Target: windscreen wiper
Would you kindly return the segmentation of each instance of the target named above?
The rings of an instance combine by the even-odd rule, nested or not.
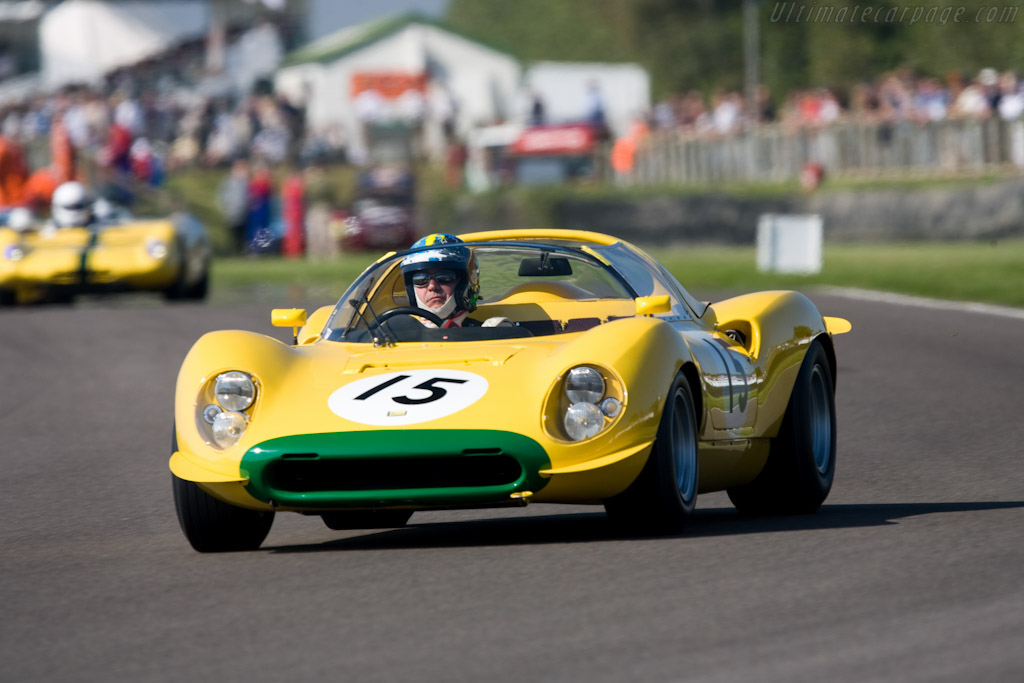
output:
[[[394,345],[395,342],[389,337],[387,332],[384,327],[382,322],[373,309],[368,297],[364,295],[361,299],[350,299],[348,303],[354,308],[358,316],[366,325],[369,332],[374,328],[366,317],[364,311],[368,311],[373,318],[373,322],[376,326],[384,340],[384,345]],[[355,317],[353,317],[353,322],[347,327],[343,336],[347,335],[354,325]],[[379,346],[381,342],[374,336],[374,342],[375,346]],[[360,308],[365,304],[365,309]]]
[[[359,298],[348,299],[348,304],[353,307],[356,314],[352,316],[342,333],[340,338],[345,338],[354,327],[357,321],[362,319],[369,329],[369,325],[358,308],[362,303],[368,303],[368,294],[373,285],[374,281],[372,277],[363,289],[363,295]]]

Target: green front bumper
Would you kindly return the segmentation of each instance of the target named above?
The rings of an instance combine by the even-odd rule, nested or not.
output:
[[[256,499],[281,507],[313,510],[350,508],[480,506],[508,503],[513,492],[538,492],[549,481],[537,472],[550,467],[550,459],[540,443],[518,433],[492,430],[422,430],[408,429],[299,435],[270,439],[249,449],[242,459],[241,474],[249,480],[246,489]]]

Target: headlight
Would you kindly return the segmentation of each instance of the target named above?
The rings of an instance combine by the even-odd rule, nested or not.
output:
[[[205,422],[211,425],[213,424],[217,416],[221,414],[223,410],[219,405],[213,404],[209,404],[203,409],[202,416]]]
[[[587,366],[578,366],[570,370],[565,381],[565,388],[567,396],[574,404],[582,402],[597,404],[604,395],[605,383],[599,372],[594,368]]]
[[[252,379],[248,374],[238,371],[230,371],[217,376],[214,389],[216,400],[225,411],[243,411],[253,403],[255,396],[255,385]]]
[[[158,261],[166,258],[168,254],[168,250],[167,246],[163,241],[155,239],[151,239],[146,241],[146,252],[151,258]]]
[[[226,448],[234,444],[244,433],[248,423],[246,416],[239,412],[221,412],[214,417],[212,424],[212,434],[216,445],[222,448]]]
[[[571,405],[565,413],[564,423],[567,434],[574,440],[578,441],[595,436],[601,431],[604,425],[604,415],[599,407],[593,403],[587,402],[579,402]]]
[[[543,415],[544,429],[549,436],[560,441],[578,442],[598,436],[607,430],[619,420],[626,411],[627,396],[625,383],[614,370],[607,366],[595,364],[581,364],[566,369],[559,374],[544,400]]]
[[[617,399],[613,397],[609,397],[602,401],[600,405],[600,408],[603,414],[610,418],[616,417],[621,409],[621,402]]]
[[[4,250],[3,254],[5,259],[14,262],[20,261],[24,257],[25,253],[23,249],[20,246],[11,244],[7,246]]]

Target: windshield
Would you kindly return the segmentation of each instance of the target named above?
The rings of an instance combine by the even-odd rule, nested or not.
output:
[[[410,299],[410,288],[401,269],[401,260],[418,251],[431,251],[431,247],[389,255],[364,272],[348,290],[332,314],[325,336],[327,340],[358,342],[451,341],[461,341],[538,336],[576,331],[617,318],[634,315],[636,292],[620,274],[593,255],[574,245],[495,243],[466,243],[479,274],[479,293],[476,306],[461,329],[440,330],[423,323],[415,301]],[[508,319],[500,326],[490,326],[494,320]]]
[[[681,319],[689,319],[694,315],[701,318],[707,307],[705,303],[699,301],[683,288],[676,278],[659,263],[648,255],[632,246],[620,242],[612,245],[595,245],[591,248],[608,261],[612,262],[630,284],[639,296],[650,296],[669,295],[672,305],[668,318]]]

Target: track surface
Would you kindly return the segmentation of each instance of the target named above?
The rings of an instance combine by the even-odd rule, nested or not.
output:
[[[177,526],[167,468],[175,371],[192,342],[209,329],[244,328],[284,337],[269,326],[269,308],[110,302],[0,313],[0,681],[340,680],[345,681],[864,681],[1024,681],[1024,489],[1022,400],[1024,320],[863,302],[822,294],[812,296],[824,313],[849,317],[855,331],[838,339],[839,466],[833,493],[818,515],[753,521],[738,518],[722,493],[700,498],[698,519],[684,536],[641,540],[613,535],[598,508],[537,506],[518,511],[418,513],[406,530],[331,532],[316,519],[282,514],[260,552],[209,556],[192,552]]]

